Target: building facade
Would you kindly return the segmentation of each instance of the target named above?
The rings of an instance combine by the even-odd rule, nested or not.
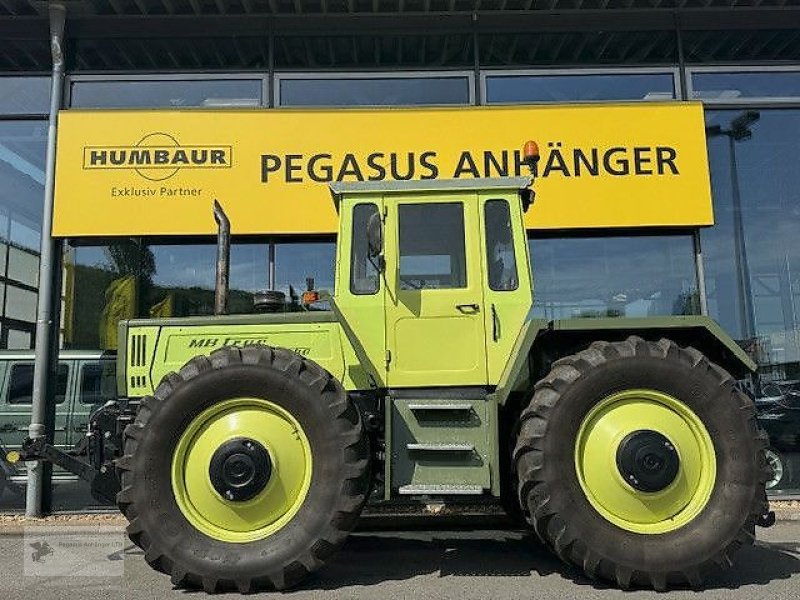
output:
[[[694,231],[589,230],[530,234],[537,315],[547,318],[710,314],[746,349],[759,365],[758,377],[743,383],[757,400],[762,422],[771,437],[775,494],[800,494],[800,245],[795,227],[800,225],[800,5],[788,0],[742,2],[693,0],[467,0],[67,0],[66,77],[62,110],[81,109],[232,107],[305,108],[504,105],[701,100],[704,104],[716,226]],[[46,1],[0,0],[0,349],[33,349],[44,189],[51,64]],[[213,309],[215,247],[213,238],[74,238],[57,244],[62,260],[61,347],[66,350],[101,351],[116,347],[111,288],[123,282],[134,290],[133,316],[210,314]],[[280,289],[291,299],[313,277],[316,289],[333,291],[334,239],[330,236],[235,237],[231,254],[231,311],[248,312],[258,289]],[[54,508],[75,509],[92,504],[85,487],[67,482],[54,488]],[[0,508],[20,508],[22,497],[8,491],[0,497]],[[80,393],[88,380],[76,372],[68,384]],[[25,383],[8,380],[3,391]]]

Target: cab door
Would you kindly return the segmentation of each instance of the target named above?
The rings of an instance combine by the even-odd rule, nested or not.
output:
[[[455,196],[392,196],[384,199],[386,210],[386,298],[387,379],[390,387],[464,386],[485,384],[487,379],[478,200],[477,195],[468,193]]]
[[[498,382],[513,352],[514,346],[532,305],[532,285],[528,254],[527,239],[523,224],[523,213],[518,197],[483,193],[481,197],[482,234],[485,282],[483,293],[486,308],[484,314],[487,344],[487,362],[489,383],[494,384]]]

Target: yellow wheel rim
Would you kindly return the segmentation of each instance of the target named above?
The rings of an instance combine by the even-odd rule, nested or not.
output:
[[[607,397],[594,406],[581,424],[577,437],[574,457],[577,476],[583,492],[595,510],[607,520],[623,529],[640,534],[661,534],[676,530],[692,521],[708,503],[716,478],[716,457],[712,440],[702,421],[686,404],[667,394],[653,390],[637,389],[620,392]],[[655,492],[644,492],[636,489],[626,482],[617,465],[617,450],[627,435],[643,429],[655,431],[668,439],[677,451],[680,463],[676,477],[667,487]]]
[[[262,539],[280,530],[295,516],[307,496],[312,474],[312,457],[309,442],[301,426],[291,414],[279,406],[264,399],[240,398],[220,402],[208,408],[194,418],[179,439],[172,458],[171,479],[174,496],[179,508],[188,521],[198,530],[212,538],[225,542],[244,543]],[[209,472],[212,456],[225,442],[244,437],[256,441],[266,449],[272,464],[272,472],[267,484],[257,495],[246,501],[230,501],[219,494],[212,484]]]

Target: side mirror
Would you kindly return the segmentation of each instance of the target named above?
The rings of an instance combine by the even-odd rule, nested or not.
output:
[[[367,224],[367,232],[368,252],[369,258],[376,258],[382,255],[383,249],[383,235],[382,222],[379,213],[375,211],[369,218]]]

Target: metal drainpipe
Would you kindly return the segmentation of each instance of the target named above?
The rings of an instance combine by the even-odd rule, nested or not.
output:
[[[53,274],[51,270],[54,263],[54,245],[52,235],[53,205],[55,176],[55,161],[58,113],[63,95],[64,70],[63,38],[66,19],[66,8],[60,4],[49,4],[51,54],[53,61],[46,161],[46,175],[40,251],[39,282],[35,344],[35,356],[32,398],[32,412],[29,435],[32,439],[45,436],[45,420],[48,400],[47,393],[54,353],[50,351],[50,343],[58,343],[57,332],[53,332]],[[44,474],[43,462],[37,461],[28,464],[28,481],[26,493],[26,517],[42,517],[42,501]]]

